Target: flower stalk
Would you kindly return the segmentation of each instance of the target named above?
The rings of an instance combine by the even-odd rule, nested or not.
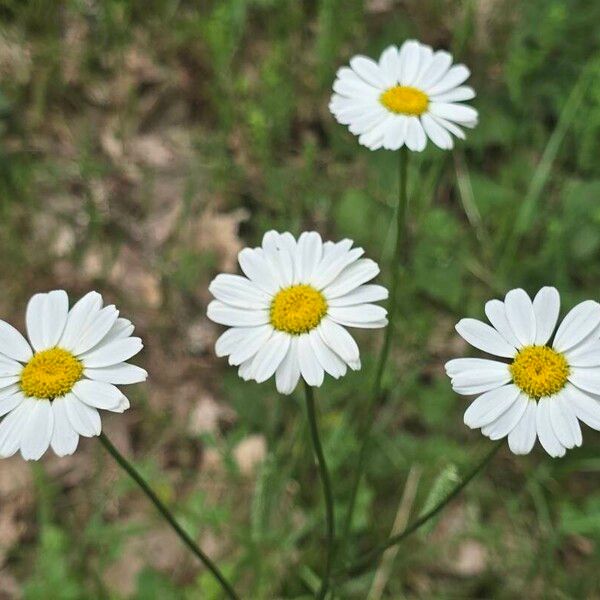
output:
[[[367,553],[360,559],[342,571],[345,579],[357,575],[369,569],[387,549],[398,544],[422,527],[441,512],[449,503],[459,495],[462,491],[479,473],[483,471],[488,464],[493,458],[503,444],[503,440],[499,440],[492,447],[476,465],[453,487],[449,493],[434,506],[410,524],[401,532],[396,535],[392,536],[387,540]]]
[[[119,466],[131,477],[144,493],[182,541],[195,556],[201,561],[217,580],[228,598],[231,600],[240,600],[240,598],[216,565],[213,562],[202,550],[185,530],[181,526],[170,511],[163,503],[137,470],[117,449],[112,443],[105,433],[101,433],[99,437],[100,441],[109,454],[113,457]]]
[[[407,175],[409,154],[405,146],[399,150],[399,187],[398,202],[396,208],[396,222],[395,243],[392,268],[392,277],[388,309],[388,326],[385,330],[383,342],[379,356],[370,400],[366,405],[364,417],[359,421],[366,424],[360,434],[361,444],[351,490],[349,505],[344,524],[342,539],[346,540],[351,530],[358,492],[360,487],[372,429],[375,418],[374,406],[382,394],[382,382],[391,348],[391,342],[395,327],[395,318],[397,312],[399,285],[403,251],[406,239],[406,229],[409,203],[407,189]]]
[[[321,444],[317,419],[313,388],[309,385],[305,383],[306,408],[311,439],[314,451],[318,464],[325,501],[327,528],[327,551],[325,569],[321,581],[321,585],[316,597],[319,600],[324,599],[330,587],[330,581],[332,568],[335,555],[335,532],[334,505],[331,481],[328,469]]]

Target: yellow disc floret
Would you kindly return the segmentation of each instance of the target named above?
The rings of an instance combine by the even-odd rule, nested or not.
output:
[[[406,115],[419,116],[427,110],[429,103],[429,98],[425,93],[418,89],[413,87],[396,85],[382,93],[380,97],[381,104],[393,113]]]
[[[272,301],[270,309],[270,321],[275,329],[296,335],[308,332],[317,326],[327,311],[327,303],[323,295],[310,285],[300,284],[281,289],[276,295]]]
[[[537,346],[533,345],[522,348],[516,356],[509,368],[515,384],[530,397],[536,399],[546,396],[550,396],[557,393],[565,386],[570,370],[568,363],[564,355],[546,346]]]
[[[64,395],[70,392],[76,382],[80,379],[83,372],[83,364],[69,352],[63,349],[55,347],[36,353],[25,366],[21,372],[20,385],[23,392],[26,396],[41,399],[53,399]]]

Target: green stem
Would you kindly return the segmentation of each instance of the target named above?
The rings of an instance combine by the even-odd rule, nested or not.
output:
[[[307,414],[311,438],[315,455],[317,459],[322,485],[326,508],[327,530],[327,554],[324,574],[322,577],[320,589],[316,597],[319,600],[323,600],[329,589],[331,574],[335,551],[335,532],[334,505],[331,482],[320,439],[315,406],[314,395],[312,387],[307,384],[305,384]]]
[[[366,570],[389,548],[401,542],[428,522],[444,509],[487,465],[495,455],[503,443],[503,439],[494,444],[492,448],[474,468],[435,506],[423,514],[417,519],[409,525],[400,533],[391,537],[386,541],[369,552],[360,559],[344,571],[347,576],[354,576]]]
[[[407,175],[408,159],[409,155],[407,150],[404,146],[399,153],[399,187],[398,204],[396,210],[396,231],[388,312],[389,322],[384,334],[384,339],[379,357],[370,400],[366,404],[364,412],[364,418],[359,421],[366,424],[360,434],[361,444],[353,479],[348,509],[344,523],[342,534],[342,543],[344,547],[351,530],[357,497],[364,469],[371,431],[375,418],[374,405],[381,396],[383,376],[391,348],[391,341],[394,331],[394,324],[397,311],[399,285],[403,248],[405,240],[404,234],[406,227],[408,210]]]
[[[172,514],[166,507],[131,463],[121,454],[104,433],[100,433],[99,439],[107,451],[115,460],[119,465],[138,485],[148,498],[169,524],[183,542],[191,551],[209,570],[218,581],[226,594],[231,600],[240,600],[240,598],[218,568],[178,523]]]

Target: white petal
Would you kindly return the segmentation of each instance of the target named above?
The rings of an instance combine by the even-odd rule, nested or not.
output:
[[[536,324],[532,301],[526,292],[522,289],[515,289],[510,291],[506,295],[504,305],[508,321],[515,336],[523,346],[530,345],[535,341],[536,329]]]
[[[568,383],[563,390],[567,402],[571,407],[576,417],[593,429],[600,431],[600,400],[591,397],[577,388]]]
[[[27,362],[33,355],[31,348],[25,338],[12,326],[4,321],[0,321],[0,353],[21,362]]]
[[[564,353],[567,359],[568,364],[572,367],[600,367],[600,340],[592,340],[586,343],[578,345]]]
[[[407,40],[400,49],[399,58],[400,67],[399,80],[402,85],[409,85],[415,81],[419,73],[420,46],[419,42],[412,40]]]
[[[452,55],[445,51],[436,51],[432,60],[428,67],[422,71],[416,83],[421,88],[424,90],[430,89],[434,85],[447,73],[452,63]]]
[[[54,290],[45,295],[42,322],[43,338],[44,340],[43,347],[36,348],[37,351],[56,346],[62,335],[66,324],[69,307],[68,296],[64,290]]]
[[[466,139],[466,136],[463,130],[459,126],[452,122],[437,116],[427,113],[440,125],[446,129],[450,133],[462,140]]]
[[[565,448],[561,443],[556,435],[552,426],[550,414],[550,408],[549,404],[554,399],[550,398],[541,398],[538,402],[536,413],[536,424],[537,434],[543,447],[550,456],[555,457],[560,457],[565,455]]]
[[[264,309],[269,307],[272,297],[262,290],[247,278],[238,275],[224,274],[220,274],[209,284],[209,290],[217,300],[229,305],[241,308],[250,309]]]
[[[226,330],[217,340],[215,344],[215,352],[218,358],[230,355],[231,353],[235,351],[241,341],[248,335],[262,328],[263,326],[257,327],[234,327]]]
[[[451,381],[454,391],[463,395],[474,395],[489,391],[498,388],[511,381],[512,377],[507,364],[498,363],[498,367],[464,371],[454,376]]]
[[[298,337],[298,354],[300,371],[302,376],[308,385],[314,386],[318,387],[322,385],[324,378],[324,371],[315,354],[308,334],[304,334]]]
[[[470,76],[470,72],[468,68],[461,64],[459,64],[450,68],[447,73],[436,83],[424,91],[431,97],[444,93],[462,84]]]
[[[70,423],[74,430],[80,435],[87,437],[98,436],[101,432],[101,422],[98,410],[82,402],[73,394],[69,393],[63,397],[67,415]]]
[[[482,428],[482,433],[492,440],[498,440],[508,435],[517,425],[520,421],[528,406],[530,401],[525,394],[521,393],[515,402],[499,417],[490,424]]]
[[[514,454],[523,455],[528,454],[532,449],[535,443],[537,436],[536,417],[537,403],[530,399],[527,403],[526,409],[517,425],[511,431],[508,436],[508,442],[510,449]]]
[[[49,400],[37,400],[30,407],[27,421],[23,428],[20,448],[22,457],[26,460],[39,460],[49,447],[52,436],[54,424],[54,415]]]
[[[362,305],[339,307],[329,307],[327,315],[333,320],[342,325],[353,327],[363,327],[367,326],[371,323],[378,322],[386,319],[387,310],[379,305],[371,304],[360,304]]]
[[[427,141],[424,129],[419,119],[415,115],[407,118],[407,124],[406,145],[410,150],[420,152],[424,150],[426,146],[426,141]]]
[[[272,269],[276,274],[276,277],[282,286],[288,286],[292,285],[295,275],[295,251],[296,243],[290,233],[286,236],[272,230],[265,233],[263,237],[262,247],[265,253],[266,258]],[[292,247],[289,242],[289,237],[291,237],[293,245]],[[267,297],[267,306],[271,299]]]
[[[374,278],[379,272],[379,266],[372,259],[360,259],[355,262],[344,269],[333,282],[322,291],[328,300],[334,299],[345,295]]]
[[[365,81],[372,86],[384,89],[389,85],[388,78],[384,75],[376,62],[367,57],[358,55],[354,57],[350,60],[350,64],[353,70]]]
[[[38,351],[45,348],[44,337],[44,313],[46,293],[40,293],[32,296],[29,301],[26,310],[26,326],[28,337],[33,348]]]
[[[93,314],[88,320],[78,340],[73,347],[73,354],[78,356],[93,348],[103,340],[105,336],[109,333],[116,322],[120,312],[113,305],[109,305]]]
[[[123,395],[117,387],[109,383],[86,379],[82,379],[73,386],[72,392],[81,401],[90,406],[106,410],[113,410],[119,406]]]
[[[431,102],[429,106],[429,112],[434,115],[450,121],[469,126],[477,123],[478,119],[478,113],[474,108],[465,105],[459,104],[440,102]]]
[[[262,248],[255,249],[245,248],[238,254],[238,261],[243,272],[256,286],[268,294],[273,295],[279,288],[275,273],[267,261]]]
[[[118,340],[79,356],[85,368],[97,368],[110,366],[127,360],[140,352],[143,347],[141,339],[137,337],[131,337]]]
[[[311,345],[317,359],[324,370],[327,373],[336,379],[345,375],[347,370],[347,367],[343,360],[328,347],[322,339],[317,330],[313,329],[309,334]]]
[[[552,427],[556,436],[562,445],[569,449],[582,444],[582,435],[579,423],[573,411],[568,404],[568,395],[564,395],[564,391],[548,399],[548,405]]]
[[[393,45],[385,49],[382,53],[379,60],[380,73],[385,80],[385,84],[387,87],[391,87],[397,84],[398,80],[398,75],[400,66],[398,49]]]
[[[432,117],[426,113],[421,116],[421,122],[426,134],[433,143],[441,149],[452,149],[454,145],[453,139],[444,127],[443,127]]]
[[[402,147],[405,143],[406,139],[408,124],[408,118],[404,115],[399,114],[394,117],[385,131],[383,141],[383,147],[386,149],[395,151]]]
[[[268,342],[263,345],[254,357],[252,362],[253,378],[259,383],[264,382],[272,376],[280,365],[288,350],[291,336],[286,333],[279,331],[274,331]]]
[[[30,411],[37,400],[27,398],[16,408],[5,417],[0,424],[0,457],[5,458],[9,457],[15,454],[20,447],[23,431],[28,419]]]
[[[145,381],[147,377],[147,372],[143,369],[137,366],[126,363],[122,363],[108,367],[85,369],[83,374],[90,379],[115,384],[132,384]]]
[[[358,140],[361,145],[365,146],[371,150],[376,150],[382,147],[385,134],[388,128],[397,116],[393,113],[387,113],[387,115],[383,120],[368,131],[360,135]],[[352,127],[349,128],[352,132]]]
[[[376,100],[383,90],[379,87],[376,87],[369,84],[359,77],[356,73],[352,72],[354,77],[337,78],[333,85],[333,90],[343,97],[355,99],[364,101],[369,100]]]
[[[383,286],[372,284],[366,284],[359,287],[348,293],[343,296],[331,299],[327,299],[328,306],[334,307],[351,306],[383,300],[387,299],[389,294],[387,289]]]
[[[261,348],[265,344],[269,341],[274,331],[271,325],[265,325],[254,328],[243,328],[247,333],[238,342],[236,347],[231,353],[229,359],[229,364],[237,366],[253,357]]]
[[[520,347],[520,342],[516,337],[508,321],[504,304],[502,301],[495,299],[487,302],[485,306],[485,312],[491,324],[510,345],[516,348]]]
[[[552,287],[542,287],[536,295],[533,302],[533,306],[536,322],[536,326],[535,345],[545,345],[551,337],[557,322],[560,309],[560,296],[556,288]]]
[[[576,305],[565,317],[561,323],[556,333],[553,344],[553,348],[561,353],[573,347],[595,329],[600,323],[600,304],[592,300],[588,300]]]
[[[521,392],[519,388],[512,384],[510,384],[487,392],[475,399],[467,409],[464,415],[464,423],[471,428],[480,428],[493,422],[509,408],[517,399]]]
[[[51,442],[51,446],[56,455],[61,457],[73,454],[78,446],[79,434],[73,428],[69,420],[67,413],[65,399],[62,397],[55,399],[52,403],[52,408],[54,416],[54,427]]]
[[[580,367],[572,367],[568,376],[568,380],[580,389],[593,394],[600,394],[600,369],[593,367],[584,368]]]
[[[217,300],[210,302],[207,308],[207,314],[208,318],[217,323],[224,325],[236,327],[254,327],[267,324],[270,321],[269,310],[246,310],[229,306]]]
[[[0,377],[0,391],[1,389],[3,394],[6,389],[7,388],[12,387],[12,386],[20,381],[20,375],[18,375],[14,376]]]
[[[434,102],[440,102],[449,103],[465,101],[469,100],[475,97],[475,91],[470,86],[459,86],[447,92],[433,96],[431,99]]]
[[[283,360],[277,369],[276,374],[276,386],[279,393],[287,395],[291,394],[297,386],[300,376],[300,370],[297,345],[298,337],[295,336],[291,339],[289,348],[287,353]]]
[[[102,306],[102,296],[96,292],[92,291],[87,294],[74,304],[68,314],[66,325],[58,345],[68,350],[73,350],[81,338],[86,329],[98,312]]]
[[[352,336],[347,330],[325,316],[322,320],[317,329],[324,342],[354,370],[360,368],[359,355],[359,348]]]
[[[322,289],[331,283],[345,268],[359,259],[364,253],[363,248],[355,248],[351,250],[349,248],[352,244],[351,240],[342,240],[333,246],[326,256],[325,254],[314,272],[310,282],[316,289]]]
[[[445,369],[448,376],[454,377],[468,371],[476,372],[483,370],[492,370],[496,371],[500,374],[504,373],[509,366],[505,363],[495,360],[476,358],[459,358],[457,359],[452,359],[445,364]]]
[[[129,409],[130,407],[130,403],[127,397],[123,395],[122,395],[120,399],[119,403],[116,408],[107,409],[113,412],[118,413],[122,413]]]
[[[238,373],[241,378],[246,381],[252,380],[254,376],[253,371],[254,358],[253,358],[241,364],[238,370]]]
[[[22,364],[5,356],[0,354],[0,378],[7,377],[12,377],[20,375],[23,368]]]
[[[490,354],[508,358],[514,357],[517,351],[494,329],[488,325],[475,319],[467,318],[460,321],[455,328],[458,333],[471,345]]]
[[[11,394],[3,394],[0,398],[0,417],[12,411],[20,405],[25,399],[25,397],[18,387],[14,386],[11,390]]]
[[[350,132],[358,136],[367,135],[383,136],[383,132],[379,128],[382,124],[386,122],[390,116],[390,112],[380,104],[376,104],[366,109],[362,109],[356,116],[352,118],[349,127]],[[365,144],[363,139],[363,145],[370,145],[367,143]]]
[[[92,348],[95,349],[108,344],[118,339],[123,339],[131,336],[135,328],[133,324],[128,319],[122,318],[118,318],[113,325],[107,334],[102,338],[100,342]]]
[[[306,282],[310,281],[312,276],[321,260],[323,255],[323,245],[321,237],[318,233],[314,232],[306,232],[302,233],[298,241],[296,258],[297,260],[295,268],[300,282]]]

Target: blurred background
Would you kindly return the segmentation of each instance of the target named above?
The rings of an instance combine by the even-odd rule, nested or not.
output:
[[[470,67],[481,123],[451,154],[432,147],[410,160],[411,232],[386,400],[377,407],[374,437],[348,551],[356,557],[434,502],[491,444],[461,423],[467,400],[454,394],[442,369],[445,360],[468,351],[452,330],[460,316],[483,316],[483,301],[521,285],[531,293],[547,283],[561,288],[564,311],[584,298],[600,298],[600,4],[585,0],[203,0],[0,0],[0,317],[23,328],[25,304],[31,293],[61,287],[74,299],[94,288],[134,320],[146,346],[138,362],[150,371],[148,383],[129,389],[133,408],[124,415],[103,415],[104,430],[133,461],[247,599],[310,598],[323,564],[323,503],[303,414],[301,387],[293,397],[278,397],[273,382],[245,384],[212,350],[221,328],[205,319],[209,280],[219,271],[236,272],[236,254],[243,246],[258,244],[265,230],[319,230],[326,239],[351,238],[386,265],[379,282],[389,281],[390,221],[397,188],[396,155],[385,151],[371,153],[329,115],[327,106],[335,71],[357,52],[377,57],[384,48],[412,37],[452,52]],[[406,541],[372,571],[340,588],[337,598],[545,598],[600,598],[600,434],[584,427],[584,446],[555,461],[537,447],[529,457],[514,457],[504,447],[489,468],[434,523]],[[95,440],[82,439],[75,456],[27,464],[18,457],[0,462],[0,599],[221,599],[219,589]],[[358,332],[364,369],[318,391],[326,453],[333,472],[338,515],[344,515],[358,445],[357,421],[366,400],[382,332]]]

